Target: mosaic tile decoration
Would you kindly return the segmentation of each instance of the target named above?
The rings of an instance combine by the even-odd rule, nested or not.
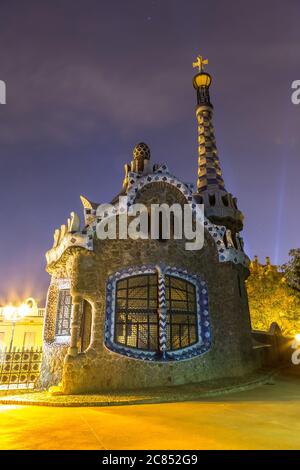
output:
[[[56,285],[60,290],[65,289],[70,289],[71,287],[71,282],[69,278],[58,278],[52,277],[51,280],[51,285]]]
[[[58,246],[51,249],[46,252],[46,260],[48,265],[58,260],[62,255],[68,248],[73,246],[80,247],[90,250],[94,249],[90,243],[89,245],[89,239],[88,235],[81,232],[76,233],[66,233],[66,234]]]
[[[102,218],[96,216],[96,209],[90,209],[93,219],[89,226],[80,232],[71,234],[67,233],[61,243],[55,248],[53,248],[46,253],[47,264],[57,261],[61,257],[65,250],[71,246],[77,246],[93,251],[93,241],[96,231],[97,223],[104,218],[108,218],[129,209],[134,203],[137,195],[140,190],[148,184],[158,182],[169,184],[173,186],[181,192],[191,206],[193,213],[197,216],[197,209],[196,202],[193,196],[193,184],[182,182],[169,173],[167,165],[163,164],[157,167],[153,173],[145,175],[140,175],[133,172],[129,172],[129,187],[127,197],[123,197],[120,205],[118,203],[106,211]],[[213,224],[204,216],[204,226],[213,239],[216,245],[220,262],[231,262],[248,267],[251,262],[243,250],[243,240],[241,236],[238,236],[239,250],[232,246],[226,246],[224,242],[224,237],[226,230],[225,226],[220,226]]]
[[[196,203],[193,196],[192,189],[192,185],[183,183],[173,176],[168,174],[157,174],[153,173],[137,180],[130,188],[127,195],[128,199],[128,207],[134,203],[137,194],[143,187],[152,182],[164,182],[174,186],[183,194],[192,208],[193,213],[197,216],[196,209]],[[239,238],[241,247],[240,251],[233,247],[226,247],[224,241],[224,236],[226,231],[226,227],[213,224],[204,216],[204,225],[216,243],[220,262],[230,261],[236,264],[241,264],[248,267],[249,263],[249,259],[242,249],[243,243],[242,237],[240,235]]]
[[[208,293],[206,283],[197,276],[189,273],[185,270],[175,267],[157,266],[151,266],[131,267],[118,271],[108,278],[106,292],[106,311],[105,334],[105,345],[109,350],[134,359],[159,362],[187,360],[205,353],[210,349],[211,343],[211,334],[208,303]],[[117,281],[129,277],[141,274],[153,274],[158,272],[159,280],[159,315],[163,309],[166,316],[166,306],[165,293],[162,278],[167,274],[191,282],[196,288],[197,305],[198,337],[198,342],[190,346],[174,351],[166,351],[166,338],[160,338],[160,348],[163,353],[159,358],[156,351],[147,351],[120,345],[114,342],[115,309],[116,305],[115,294]]]

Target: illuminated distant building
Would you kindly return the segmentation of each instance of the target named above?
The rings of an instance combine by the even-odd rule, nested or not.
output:
[[[18,316],[14,319],[14,310],[18,309],[14,307],[0,307],[0,351],[12,349],[34,349],[42,347],[42,336],[45,308],[38,308],[38,307],[34,299],[30,298],[24,302],[28,306],[28,310],[24,316]],[[5,313],[8,309],[12,309],[12,315],[10,316],[6,315]]]

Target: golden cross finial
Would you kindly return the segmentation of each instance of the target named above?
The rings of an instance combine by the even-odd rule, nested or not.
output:
[[[204,69],[204,65],[207,65],[208,63],[208,59],[203,59],[203,57],[199,55],[198,57],[197,55],[197,61],[192,64],[194,69],[195,68],[198,67],[199,69],[199,73],[202,73]]]

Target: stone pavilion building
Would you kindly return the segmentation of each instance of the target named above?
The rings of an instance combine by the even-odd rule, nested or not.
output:
[[[102,217],[109,217],[120,212],[119,196],[127,196],[128,207],[135,203],[144,203],[148,208],[152,204],[189,204],[196,218],[195,204],[204,204],[205,211],[204,230],[204,244],[201,250],[188,252],[185,248],[186,239],[118,239],[99,240],[96,235],[96,228],[99,221],[98,204],[81,195],[85,222],[82,227],[77,213],[72,213],[68,223],[55,231],[53,247],[46,254],[47,270],[51,277],[47,300],[44,331],[44,356],[39,386],[46,388],[60,383],[64,393],[80,393],[132,389],[194,383],[225,377],[238,377],[249,373],[257,367],[257,361],[252,347],[250,319],[245,281],[249,273],[249,260],[244,251],[242,238],[243,216],[237,205],[237,200],[225,187],[216,145],[213,124],[213,106],[210,99],[211,76],[203,70],[203,61],[201,55],[194,64],[200,71],[194,76],[193,83],[197,98],[196,113],[198,129],[198,171],[197,188],[175,176],[166,164],[153,164],[149,147],[142,142],[134,148],[132,162],[125,165],[125,177],[121,191],[111,203],[113,209]]]

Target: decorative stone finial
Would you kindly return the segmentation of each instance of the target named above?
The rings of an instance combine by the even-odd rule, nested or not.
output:
[[[197,58],[196,62],[193,62],[192,64],[193,68],[199,67],[199,73],[202,73],[204,69],[204,65],[207,65],[208,63],[208,59],[202,59],[204,58],[200,55],[198,55]]]
[[[53,248],[56,248],[58,246],[60,237],[60,230],[58,229],[56,229],[54,233],[54,239]]]
[[[192,63],[194,69],[196,66],[200,71],[193,77],[193,85],[197,92],[197,99],[198,105],[207,105],[212,107],[210,101],[209,92],[209,88],[212,81],[211,75],[204,71],[204,65],[208,65],[208,60],[199,55],[197,57],[197,61]]]
[[[80,219],[77,213],[75,212],[71,212],[70,216],[72,217],[69,219],[68,220],[68,232],[79,232],[80,230]]]
[[[150,159],[151,153],[150,154],[150,149],[146,143],[140,142],[134,147],[133,154],[133,160],[131,166],[131,170],[137,173],[142,173],[147,165]]]
[[[67,228],[65,224],[63,224],[62,226],[61,224],[60,233],[59,243],[61,243],[61,242],[65,236],[67,231]]]
[[[123,188],[126,190],[128,186],[129,178],[129,176],[128,176],[131,169],[130,165],[126,164],[124,166],[124,171],[125,173],[123,181]]]
[[[150,158],[151,154],[150,149],[146,143],[140,142],[134,147],[133,154],[134,160],[150,160]]]
[[[91,202],[84,196],[82,195],[81,194],[80,199],[83,205],[84,209],[92,209],[92,205]]]

